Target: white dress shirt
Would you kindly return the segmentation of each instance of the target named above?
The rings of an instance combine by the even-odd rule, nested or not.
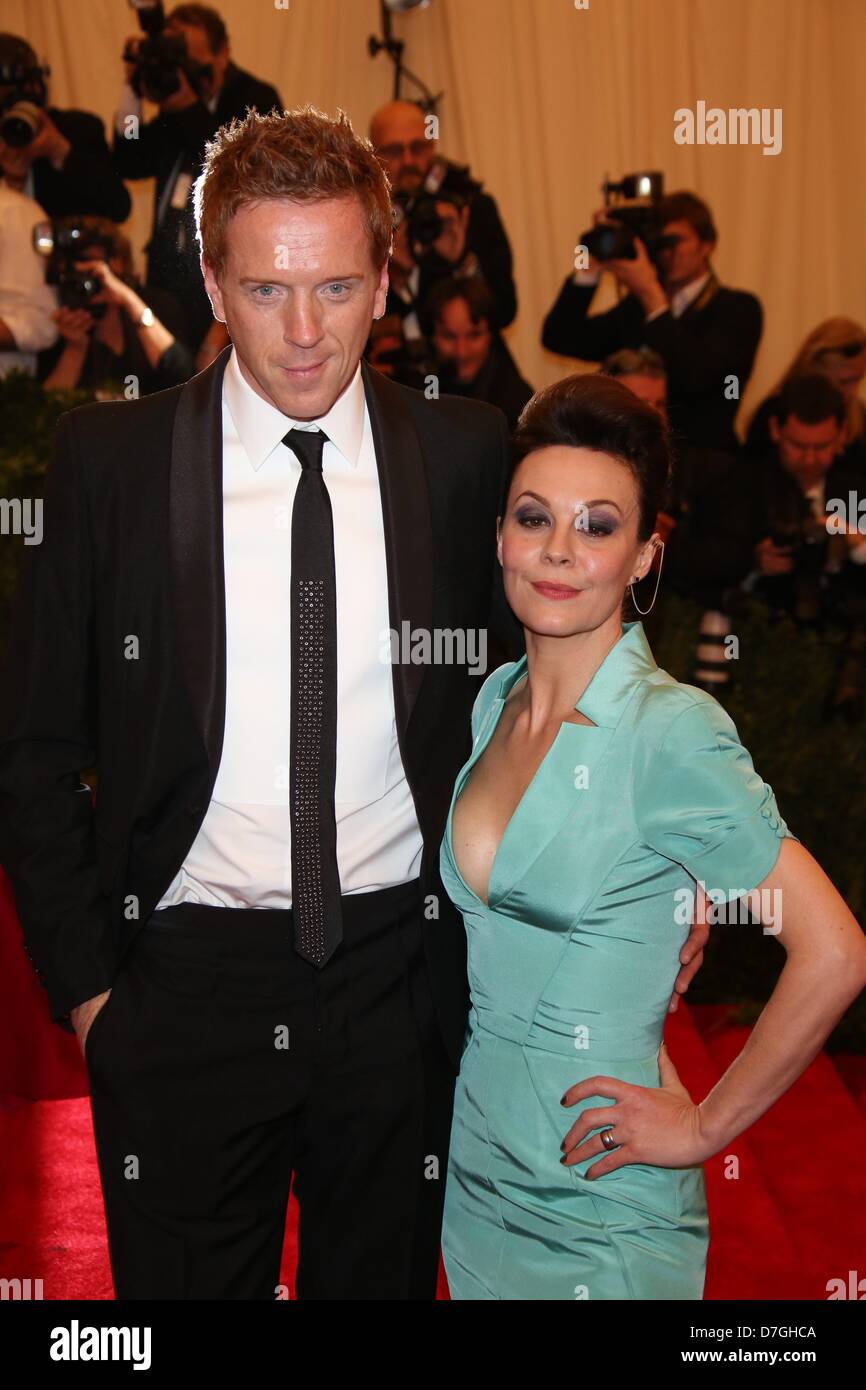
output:
[[[360,366],[335,405],[317,422],[295,422],[260,397],[243,378],[233,349],[223,381],[223,499],[227,677],[224,746],[209,808],[185,862],[157,907],[188,901],[228,907],[283,908],[291,906],[291,857],[289,789],[291,683],[290,646],[291,513],[301,464],[281,439],[293,427],[324,430],[323,473],[333,512],[337,619],[337,739],[335,804],[338,866],[343,894],[361,893],[409,881],[419,874],[423,841],[397,742],[390,656],[383,638],[390,628],[384,529],[377,465]]]
[[[37,362],[36,353],[53,345],[59,336],[57,326],[51,316],[59,305],[56,288],[45,283],[46,260],[33,248],[32,234],[35,224],[46,220],[46,214],[39,204],[23,193],[11,188],[0,179],[0,316],[15,338],[16,348],[0,351],[0,378],[15,368],[35,376]]]

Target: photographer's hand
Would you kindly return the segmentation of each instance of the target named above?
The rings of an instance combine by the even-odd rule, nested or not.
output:
[[[436,210],[443,223],[443,230],[432,244],[436,252],[451,265],[458,265],[465,254],[469,209],[468,205],[458,208],[445,201],[436,203]]]
[[[56,171],[60,171],[72,146],[70,141],[63,135],[46,111],[40,110],[41,125],[37,133],[26,149],[29,162],[42,158],[48,159]]]
[[[44,390],[72,390],[77,387],[90,344],[95,323],[94,317],[86,308],[75,309],[61,306],[51,314],[64,341],[63,348],[54,367],[42,383]]]
[[[602,268],[614,274],[618,282],[623,285],[639,299],[646,315],[668,307],[668,300],[658,278],[657,272],[641,239],[635,236],[634,241],[636,252],[634,259],[610,259],[603,263]]]

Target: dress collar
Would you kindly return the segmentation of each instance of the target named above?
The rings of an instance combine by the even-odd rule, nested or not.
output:
[[[611,728],[616,726],[637,684],[659,669],[646,638],[642,623],[638,620],[623,623],[622,634],[600,663],[574,708],[598,726]],[[506,671],[501,678],[498,698],[504,700],[518,679],[526,673],[528,656],[524,654],[511,669]]]
[[[314,421],[296,421],[283,414],[255,392],[242,375],[237,360],[236,352],[233,347],[224,371],[223,393],[239,436],[253,468],[257,471],[289,430],[296,426],[309,429],[314,425],[321,428],[352,468],[357,466],[363,436],[365,413],[365,395],[360,362],[351,381],[325,415]]]

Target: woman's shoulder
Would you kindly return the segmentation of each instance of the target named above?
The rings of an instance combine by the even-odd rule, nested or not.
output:
[[[738,738],[734,721],[717,699],[705,689],[678,680],[661,668],[657,669],[642,685],[636,707],[636,718],[641,727],[641,736],[657,749],[677,747],[687,751],[689,746],[704,741],[709,733],[734,739]]]

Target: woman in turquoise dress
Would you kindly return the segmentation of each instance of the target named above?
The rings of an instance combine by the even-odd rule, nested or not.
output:
[[[526,655],[487,676],[472,709],[472,751],[455,784],[440,860],[443,885],[464,916],[472,1008],[456,1091],[445,1195],[442,1251],[452,1299],[701,1299],[709,1237],[703,1163],[741,1133],[797,1078],[866,980],[866,946],[862,932],[839,894],[782,819],[772,789],[757,773],[729,715],[709,693],[676,680],[656,665],[640,621],[621,621],[626,588],[647,574],[660,538],[654,528],[669,470],[668,443],[660,417],[616,379],[577,375],[537,393],[522,414],[515,439],[514,466],[496,533],[507,599],[526,632]],[[779,983],[739,1057],[699,1105],[683,1087],[663,1045],[663,1024],[692,914],[695,883],[736,922],[743,919],[741,898],[787,952]]]

